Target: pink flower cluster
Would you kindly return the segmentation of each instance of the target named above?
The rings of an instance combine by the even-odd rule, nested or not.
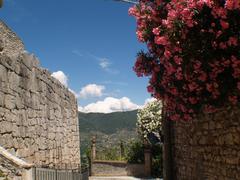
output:
[[[240,96],[240,21],[239,17],[240,13],[240,0],[147,0],[140,0],[139,4],[129,9],[129,14],[135,17],[137,21],[137,36],[140,42],[146,43],[148,48],[149,53],[140,52],[136,61],[134,69],[138,76],[150,76],[148,91],[156,98],[163,100],[169,118],[173,120],[189,120],[196,116],[200,112],[206,112],[211,113],[216,111],[227,103],[234,105],[239,104]]]

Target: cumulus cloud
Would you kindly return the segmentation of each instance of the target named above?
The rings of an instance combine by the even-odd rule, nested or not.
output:
[[[121,112],[124,111],[130,111],[138,109],[142,109],[145,105],[158,99],[153,98],[150,98],[146,99],[143,105],[139,105],[134,103],[127,97],[119,98],[107,97],[102,101],[98,101],[94,103],[89,104],[83,107],[81,106],[78,107],[78,111],[86,113],[94,112],[103,113]]]
[[[78,111],[80,112],[84,112],[84,108],[82,106],[78,106]]]
[[[103,92],[105,89],[105,87],[101,85],[93,84],[89,84],[87,85],[81,89],[80,93],[79,94],[79,98],[84,98],[95,97],[99,97],[103,96]]]
[[[133,103],[129,98],[125,97],[119,99],[111,97],[108,97],[103,100],[104,101],[99,101],[95,103],[92,103],[84,107],[78,107],[79,111],[87,113],[91,112],[108,113],[122,111],[129,111],[137,109],[139,109],[140,106],[136,104]]]
[[[56,71],[58,72],[53,72],[51,76],[55,78],[61,82],[65,87],[68,87],[68,77],[61,71]]]

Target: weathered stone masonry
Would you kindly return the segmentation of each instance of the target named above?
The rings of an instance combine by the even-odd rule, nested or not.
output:
[[[24,51],[24,46],[22,42],[4,23],[0,22],[0,145],[7,149],[13,154],[37,166],[45,166],[63,168],[76,168],[80,163],[79,137],[78,124],[77,102],[75,96],[57,80],[53,78],[49,72],[39,66],[39,62],[35,56],[31,55]]]
[[[231,108],[227,108],[213,115],[203,115],[191,122],[176,122],[172,124],[172,133],[173,167],[175,176],[174,179],[181,180],[240,180],[240,110],[237,108],[233,109]]]

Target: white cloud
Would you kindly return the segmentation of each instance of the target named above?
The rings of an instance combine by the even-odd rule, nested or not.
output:
[[[79,92],[79,97],[82,98],[96,97],[100,97],[103,96],[103,92],[105,89],[105,87],[101,85],[93,84],[89,84],[87,85],[81,89],[80,94]]]
[[[55,78],[61,82],[65,87],[68,87],[68,77],[61,71],[56,71],[58,72],[53,72],[51,76]]]
[[[77,93],[73,90],[69,88],[68,89],[69,91],[74,94],[76,98],[79,98],[79,94]]]
[[[78,106],[78,111],[80,112],[84,112],[84,108],[80,106]]]
[[[101,68],[106,69],[104,70],[108,69],[111,64],[108,59],[104,58],[100,59],[100,60],[99,64]]]
[[[129,98],[125,97],[119,99],[111,97],[108,97],[103,100],[104,101],[99,101],[95,103],[92,103],[84,107],[78,107],[79,111],[87,113],[91,112],[108,113],[120,111],[128,111],[138,109],[140,106],[136,104],[133,103]]]
[[[111,63],[109,59],[105,58],[98,58],[97,56],[97,60],[99,60],[99,66],[105,71],[111,74],[118,74],[119,72],[120,71],[111,68],[112,63]]]
[[[102,101],[98,101],[94,103],[89,104],[83,107],[82,106],[78,106],[78,111],[86,113],[94,112],[103,113],[109,113],[116,112],[129,111],[138,109],[142,109],[145,105],[158,99],[153,98],[147,98],[144,103],[143,105],[138,105],[134,103],[127,97],[119,98],[107,97]]]

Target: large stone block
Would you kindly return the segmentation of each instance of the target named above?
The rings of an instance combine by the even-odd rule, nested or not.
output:
[[[5,99],[5,94],[2,92],[0,92],[0,107],[3,107],[5,103],[4,97]]]
[[[2,81],[6,82],[7,80],[7,70],[5,66],[4,68],[4,66],[0,64],[0,81]]]
[[[18,75],[14,72],[8,72],[8,78],[9,88],[13,90],[14,91],[18,92],[19,90],[19,79],[20,79]]]
[[[5,94],[5,100],[4,98],[5,102],[5,106],[6,108],[11,110],[15,108],[16,106],[16,104],[15,97],[11,95],[7,94],[6,96]]]

